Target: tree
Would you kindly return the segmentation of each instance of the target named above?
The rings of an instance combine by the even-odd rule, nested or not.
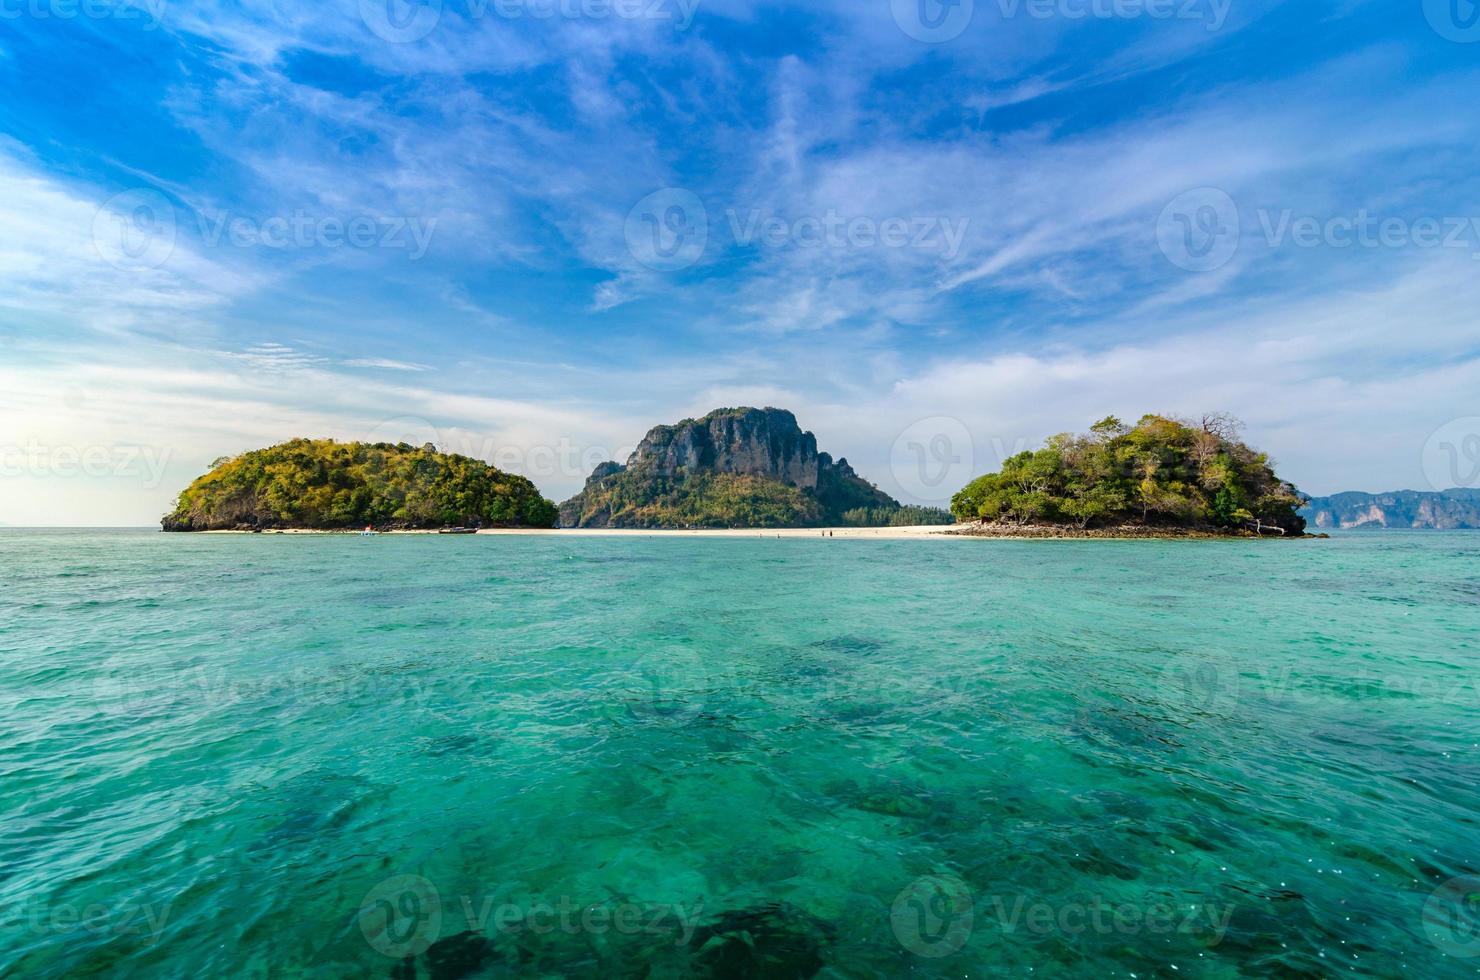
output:
[[[1195,424],[1147,414],[1132,428],[1111,416],[1094,425],[1088,435],[1059,434],[1050,439],[1043,449],[1022,453],[1006,460],[1000,472],[975,479],[952,500],[952,511],[958,519],[1016,523],[1070,523],[1082,528],[1119,522],[1261,531],[1266,526],[1299,535],[1306,526],[1298,511],[1305,502],[1297,490],[1277,477],[1268,458],[1233,438],[1241,424],[1230,416],[1211,413]]]

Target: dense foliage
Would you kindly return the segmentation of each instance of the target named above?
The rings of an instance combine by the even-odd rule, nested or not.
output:
[[[903,508],[876,489],[858,478],[828,479],[815,492],[763,477],[706,471],[665,474],[644,467],[626,468],[612,466],[597,471],[583,493],[561,506],[561,523],[568,527],[715,529],[899,525]],[[903,523],[938,523],[940,519],[924,520],[912,513]]]
[[[818,451],[815,436],[802,430],[793,413],[779,408],[722,408],[700,418],[654,427],[624,465],[610,461],[597,467],[581,492],[560,506],[561,526],[643,529],[706,529],[827,527],[868,522],[884,525],[896,520],[900,504],[859,475],[843,460]]]
[[[944,509],[906,505],[895,508],[859,508],[845,512],[842,516],[842,525],[850,527],[917,527],[955,524],[955,517]]]
[[[1304,502],[1294,487],[1276,477],[1268,458],[1239,441],[1237,420],[1215,414],[1196,424],[1148,414],[1132,428],[1111,417],[1095,425],[1089,435],[1056,435],[1045,448],[1008,458],[1001,472],[976,479],[954,498],[951,511],[961,520],[1024,524],[1064,524],[1085,528],[1133,523],[1207,529],[1304,532],[1306,522],[1297,512]]]
[[[162,521],[166,530],[191,531],[233,529],[242,527],[338,529],[368,526],[425,529],[453,526],[512,527],[553,527],[558,512],[527,479],[502,472],[484,462],[459,455],[442,454],[430,445],[339,443],[334,441],[299,439],[220,461],[180,495],[175,511]]]
[[[697,473],[670,477],[649,473],[626,471],[588,490],[579,500],[580,512],[564,512],[561,522],[569,526],[607,526],[619,528],[777,528],[815,524],[822,519],[822,508],[814,497],[798,488],[760,477],[718,473]]]

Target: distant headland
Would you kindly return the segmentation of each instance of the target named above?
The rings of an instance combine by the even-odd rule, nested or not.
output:
[[[1480,529],[1480,489],[1457,488],[1440,492],[1400,491],[1385,493],[1347,492],[1310,500],[1302,512],[1312,526],[1321,530],[1344,529],[1396,529],[1463,530]]]

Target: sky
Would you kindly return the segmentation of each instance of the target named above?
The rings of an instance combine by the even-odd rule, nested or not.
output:
[[[1462,0],[539,0],[0,0],[0,523],[15,526],[151,525],[213,460],[299,436],[438,444],[525,475],[557,502],[578,490],[598,462],[626,457],[650,427],[740,404],[790,408],[825,449],[906,502],[937,504],[1006,456],[1109,415],[1231,413],[1307,494],[1480,484],[1480,7]]]

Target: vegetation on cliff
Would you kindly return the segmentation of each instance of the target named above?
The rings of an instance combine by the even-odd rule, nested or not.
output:
[[[855,473],[847,462],[818,451],[815,436],[801,429],[793,413],[775,408],[720,409],[702,418],[653,428],[625,465],[610,461],[596,468],[583,491],[560,507],[561,524],[568,527],[657,528],[772,528],[841,525],[876,519],[887,525],[902,507],[894,500]]]
[[[166,531],[230,530],[247,527],[261,529],[342,529],[368,526],[425,529],[453,526],[510,527],[553,527],[558,511],[527,479],[503,472],[477,459],[441,453],[431,446],[352,443],[301,439],[219,461],[180,495],[175,510],[162,521]]]
[[[958,519],[1008,525],[1063,525],[1081,529],[1133,525],[1236,532],[1303,534],[1307,522],[1296,512],[1305,502],[1293,486],[1277,478],[1267,457],[1239,441],[1239,422],[1225,415],[1209,415],[1196,424],[1149,414],[1132,428],[1112,417],[1096,424],[1088,435],[1056,435],[1044,448],[1008,458],[1000,472],[977,479],[955,496],[951,509]]]

